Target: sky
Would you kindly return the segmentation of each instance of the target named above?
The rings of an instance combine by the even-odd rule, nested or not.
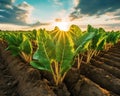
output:
[[[3,30],[18,30],[22,29],[24,30],[28,29],[41,28],[45,27],[46,28],[51,29],[60,22],[67,22],[68,25],[75,24],[79,26],[81,27],[79,28],[85,29],[88,24],[90,24],[96,27],[102,27],[106,29],[107,30],[120,30],[120,0],[0,0],[0,29]],[[60,23],[60,24],[64,26],[64,23]]]

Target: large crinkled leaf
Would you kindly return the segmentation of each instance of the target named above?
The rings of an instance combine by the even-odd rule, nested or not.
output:
[[[60,65],[59,64],[60,68],[60,74],[64,74],[66,72],[70,69],[72,65],[71,62],[73,61],[74,53],[74,45],[72,40],[71,37],[69,37],[68,33],[63,32],[62,31],[60,35],[59,33],[59,37],[58,40],[56,44],[56,59],[57,61]]]
[[[76,25],[71,25],[69,31],[68,32],[73,40],[75,45],[76,45],[76,41],[78,40],[79,36],[82,36],[82,32],[83,33],[80,28]]]
[[[95,49],[98,50],[103,50],[104,48],[105,43],[106,45],[106,40],[104,39],[103,38],[102,42],[100,42],[99,46]]]
[[[101,42],[105,39],[106,39],[106,35],[104,33],[100,33],[98,36],[98,39],[95,41],[97,41],[96,46],[97,48]]]
[[[105,33],[100,32],[95,35],[94,38],[92,39],[92,44],[91,47],[92,49],[94,49],[94,50],[99,50],[99,49],[102,49],[102,47],[105,46],[103,44],[105,44],[106,37],[107,37]],[[103,43],[104,42],[104,43]],[[102,45],[103,45],[103,46]]]
[[[55,48],[54,43],[50,36],[45,30],[41,30],[40,33],[39,42],[38,40],[39,45],[38,43],[38,48],[36,52],[34,53],[33,58],[34,59],[31,63],[31,64],[34,68],[34,66],[40,66],[38,68],[42,70],[52,71],[51,70],[51,64],[50,66],[52,59],[53,59],[55,55],[54,54],[54,50]]]
[[[17,40],[17,36],[16,36],[13,34],[8,34],[10,35],[6,35],[6,39],[8,43],[8,45],[18,45]]]
[[[104,46],[106,43],[106,38],[107,36],[106,35],[102,35],[98,41],[96,45],[96,50],[103,50]]]
[[[76,37],[82,34],[82,32],[80,28],[76,25],[71,25],[69,31],[68,32],[72,35],[70,36],[75,36]]]
[[[55,42],[55,44],[57,40],[59,37],[59,33],[60,35],[61,31],[57,26],[53,29],[55,30],[50,31],[49,34],[50,34],[52,38]]]
[[[12,54],[16,56],[17,54],[18,56],[21,50],[20,49],[20,45],[22,41],[23,37],[22,39],[22,34],[8,33],[10,34],[6,35],[6,37],[5,37],[8,43],[8,48],[5,50],[9,50],[13,53]]]
[[[109,32],[111,33],[107,33],[107,38],[106,42],[109,43],[110,43],[114,44],[118,42],[119,38],[119,34],[118,34],[115,32]]]
[[[19,55],[20,51],[20,48],[13,45],[9,45],[6,50],[10,50],[13,55],[15,56]]]
[[[87,32],[85,33],[81,36],[79,38],[77,44],[77,46],[75,54],[79,54],[77,53],[81,52],[88,47],[89,47],[89,44],[92,39],[95,35],[95,33],[93,32],[89,32],[91,33]]]
[[[33,51],[31,42],[27,39],[25,40],[20,44],[20,48],[22,52],[24,52],[26,54],[32,54],[32,50]]]
[[[95,32],[93,33],[96,33],[100,31],[98,29],[93,27],[90,25],[88,25],[87,28],[87,32],[91,33]]]
[[[32,35],[32,37],[30,37],[34,40],[38,40],[37,39],[39,35],[39,31],[35,30],[33,30]]]
[[[41,70],[52,71],[48,69],[46,69],[46,65],[41,63],[38,61],[31,61],[30,64],[35,68]]]
[[[24,41],[24,39],[25,35],[23,33],[19,33],[15,36],[17,36],[17,43],[20,44]]]
[[[18,46],[23,42],[23,34],[22,33],[14,34],[16,33],[12,33],[8,35],[6,35],[6,40],[7,40],[9,45],[13,45]]]

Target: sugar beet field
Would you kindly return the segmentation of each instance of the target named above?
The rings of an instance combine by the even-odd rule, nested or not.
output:
[[[53,31],[48,31],[44,29],[22,32],[17,32],[1,31],[0,34],[0,96],[120,96],[120,31],[111,31],[107,32],[102,28],[95,28],[89,25],[86,31],[82,32],[80,28],[76,25],[72,25],[68,31],[62,31],[56,26]]]

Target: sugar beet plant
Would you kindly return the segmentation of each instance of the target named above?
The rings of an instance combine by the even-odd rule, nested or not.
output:
[[[87,55],[86,59],[86,63],[89,63],[92,57],[98,55],[101,50],[104,50],[104,46],[106,45],[106,40],[107,36],[105,30],[102,28],[96,29],[98,28],[94,28],[90,25],[88,25],[88,27],[87,32],[90,33],[94,33],[94,36],[88,45],[86,52],[86,57]]]
[[[76,56],[77,56],[80,51],[82,51],[84,46],[86,46],[87,42],[93,37],[93,34],[86,33],[82,36],[79,36],[78,46],[76,48],[74,42],[69,33],[69,32],[60,31],[60,30],[55,28],[54,32],[52,34],[52,35],[48,33],[44,30],[40,30],[40,34],[38,38],[38,48],[36,52],[35,52],[33,56],[33,60],[30,64],[34,67],[41,70],[45,70],[51,73],[52,73],[53,77],[54,80],[56,85],[61,84],[65,76],[68,71],[72,66],[74,64],[74,60]],[[53,34],[54,33],[54,36]]]
[[[87,53],[86,56],[87,56],[86,63],[89,63],[90,61],[93,56],[97,56],[100,52],[102,50],[106,50],[106,51],[119,41],[120,32],[119,31],[115,32],[114,31],[110,32],[106,32],[103,28],[98,28],[98,29],[93,27],[90,25],[88,25],[88,27],[87,32],[91,33],[95,33],[94,37],[92,39],[90,44],[89,42],[88,48],[86,52]]]
[[[74,45],[71,39],[68,35],[69,34],[65,33],[62,32],[59,37],[57,41],[56,40],[56,44],[54,41],[48,33],[44,30],[40,30],[40,34],[38,38],[38,48],[36,52],[35,52],[33,56],[33,60],[30,64],[34,67],[41,70],[45,70],[51,73],[52,73],[54,80],[56,85],[60,84],[63,80],[65,76],[67,71],[71,68],[72,64],[72,62],[74,55],[74,49],[73,47]]]
[[[77,68],[79,69],[83,58],[84,54],[86,51],[87,49],[88,51],[89,44],[90,44],[92,39],[93,39],[94,36],[95,38],[95,33],[94,32],[92,33],[86,32],[82,32],[80,28],[79,27],[75,25],[71,25],[71,26],[68,32],[69,32],[70,35],[74,42],[75,46],[74,46],[76,50],[79,48],[79,51],[77,53],[77,57],[76,55],[77,61]],[[84,42],[85,42],[83,46],[79,46]]]
[[[91,27],[93,26],[88,25],[88,29],[86,32],[82,32],[78,26],[74,25],[72,25],[68,31],[62,31],[57,27],[55,27],[55,29],[51,31],[46,31],[45,29],[43,30],[41,29],[37,31],[35,29],[33,32],[23,33],[0,33],[0,38],[7,40],[8,46],[7,50],[9,50],[13,53],[12,54],[16,56],[17,55],[23,58],[24,60],[25,61],[29,63],[35,68],[39,69],[40,70],[45,70],[51,73],[53,77],[53,79],[56,85],[58,85],[62,83],[68,71],[75,63],[75,62],[77,58],[77,67],[79,70],[81,62],[84,55],[83,55],[84,53],[87,57],[86,63],[87,62],[88,63],[92,57],[99,53],[100,50],[104,50],[106,46],[106,44],[111,43],[113,45],[119,41],[120,39],[120,32],[108,32],[106,33],[104,29],[100,28],[98,29]],[[35,49],[34,51],[34,45],[38,45],[35,47],[36,51]]]
[[[106,34],[107,36],[105,48],[106,51],[110,49],[108,48],[110,48],[116,44],[120,39],[120,32],[118,30],[117,32],[111,31],[112,32],[107,32]]]
[[[24,61],[29,63],[32,59],[32,46],[30,41],[29,40],[24,34],[20,33],[15,33],[17,34],[13,33],[9,33],[7,34],[6,34],[5,38],[8,43],[8,47],[7,50],[10,50],[14,56],[15,56],[19,55]]]

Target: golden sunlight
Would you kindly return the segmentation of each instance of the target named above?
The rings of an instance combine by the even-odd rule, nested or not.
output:
[[[67,31],[69,28],[69,23],[67,22],[54,22],[53,24],[54,28],[55,26],[59,27],[59,29],[63,31]]]

